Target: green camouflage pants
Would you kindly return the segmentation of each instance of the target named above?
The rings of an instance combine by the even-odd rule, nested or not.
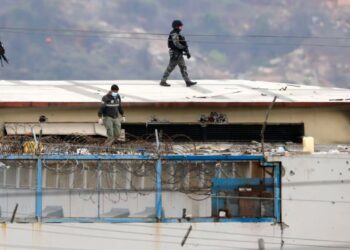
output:
[[[103,118],[103,123],[106,129],[107,133],[108,139],[115,139],[119,138],[119,137],[121,133],[121,123],[119,119],[117,118],[114,119],[114,118],[106,116],[106,117]]]
[[[169,64],[163,75],[162,80],[162,81],[166,81],[171,73],[177,65],[181,68],[180,69],[183,79],[187,82],[191,80],[189,78],[188,75],[187,68],[182,53],[170,51],[170,59]]]

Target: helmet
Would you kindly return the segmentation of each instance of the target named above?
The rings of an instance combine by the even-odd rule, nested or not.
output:
[[[183,26],[183,23],[179,20],[174,20],[172,23],[172,27],[173,29],[177,29],[179,26]]]
[[[111,86],[111,90],[114,91],[118,91],[119,89],[118,85],[114,84]]]

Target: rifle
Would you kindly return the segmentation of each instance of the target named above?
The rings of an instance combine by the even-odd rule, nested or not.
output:
[[[189,58],[191,57],[188,47],[187,41],[186,41],[184,36],[181,36],[180,42],[184,47],[185,45],[185,50],[184,48],[182,52],[185,54],[183,55],[185,55]]]

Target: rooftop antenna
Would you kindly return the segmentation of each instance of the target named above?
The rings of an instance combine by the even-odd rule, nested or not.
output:
[[[160,144],[158,131],[156,128],[155,131],[156,145],[157,152],[159,155],[160,148]]]
[[[277,96],[274,96],[273,100],[270,104],[267,111],[266,110],[265,120],[262,127],[261,134],[260,133],[261,137],[261,151],[263,155],[265,155],[264,142],[264,138],[265,140],[264,136],[267,124],[268,118],[269,118],[269,114],[274,105],[275,101],[276,103]]]
[[[45,115],[41,115],[39,118],[40,128],[39,141],[39,143],[42,136],[43,124],[47,122],[48,120],[48,119]]]

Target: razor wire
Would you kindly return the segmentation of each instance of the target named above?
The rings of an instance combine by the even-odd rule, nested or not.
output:
[[[124,141],[115,140],[111,145],[108,145],[105,138],[93,136],[72,134],[59,136],[57,135],[50,135],[42,136],[39,141],[30,135],[9,135],[0,137],[0,154],[5,155],[14,154],[18,155],[27,154],[37,155],[64,154],[80,155],[99,154],[119,154],[142,155],[144,154],[153,155],[157,153],[155,139],[153,134],[148,134],[138,137],[127,133]],[[162,142],[159,154],[196,154],[196,143],[188,137],[184,135],[180,135],[169,136],[165,134],[162,134]],[[181,139],[181,143],[175,143]]]

